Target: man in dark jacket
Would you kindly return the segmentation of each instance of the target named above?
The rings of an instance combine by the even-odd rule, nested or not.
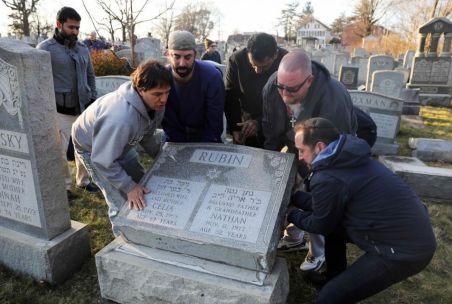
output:
[[[330,119],[337,125],[341,132],[355,134],[357,129],[357,123],[351,98],[346,89],[340,82],[332,78],[324,66],[310,59],[305,53],[297,51],[289,53],[283,58],[277,71],[269,79],[263,90],[263,108],[262,127],[265,140],[264,149],[279,151],[287,145],[289,152],[296,153],[293,129],[295,123],[309,118],[321,116]],[[300,268],[305,271],[316,271],[322,266],[324,259],[323,236],[310,234],[311,240],[307,256]],[[283,238],[278,245],[279,250],[292,251],[304,243],[304,232],[291,225],[286,228]],[[306,165],[299,163],[299,172],[303,178],[307,171]]]
[[[277,71],[269,79],[263,90],[263,109],[262,126],[265,139],[264,149],[279,151],[285,146],[289,147],[289,152],[295,153],[293,128],[296,123],[314,117],[323,117],[332,121],[342,133],[356,134],[357,128],[357,123],[351,98],[346,89],[340,82],[330,76],[329,71],[321,64],[310,60],[306,54],[295,50],[284,57]]]
[[[259,33],[254,35],[250,38],[246,47],[232,54],[229,59],[226,75],[226,88],[225,111],[229,131],[233,137],[234,143],[263,148],[264,139],[261,128],[262,110],[262,90],[268,79],[277,69],[283,57],[288,51],[278,47],[274,37],[265,33]]]
[[[327,284],[321,289],[317,303],[353,303],[369,297],[406,278],[419,272],[428,265],[436,249],[436,241],[426,208],[406,184],[379,162],[371,158],[368,144],[363,140],[351,135],[341,134],[330,121],[322,118],[312,118],[295,126],[295,143],[301,160],[311,168],[306,184],[311,193],[298,191],[294,194],[292,202],[298,209],[292,209],[289,213],[287,219],[301,229],[311,232],[325,235],[325,250],[327,265]],[[347,268],[345,243],[347,238],[365,252],[357,261]]]

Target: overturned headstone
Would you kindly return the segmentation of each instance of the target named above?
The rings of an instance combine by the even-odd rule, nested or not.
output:
[[[86,225],[70,220],[68,203],[64,183],[62,163],[56,118],[56,107],[49,53],[35,49],[21,42],[2,38],[0,44],[0,139],[0,263],[15,271],[28,274],[37,280],[42,280],[54,284],[64,281],[90,256],[90,249],[88,231]]]
[[[353,104],[368,113],[372,118],[377,126],[377,139],[375,144],[372,148],[372,152],[378,155],[388,154],[390,155],[397,154],[399,146],[395,141],[395,138],[399,130],[403,103],[401,99],[394,98],[370,92],[362,91],[349,91]]]
[[[143,304],[153,298],[172,303],[181,302],[180,298],[173,298],[157,278],[162,276],[172,281],[181,281],[171,292],[181,296],[197,291],[197,303],[201,293],[208,297],[210,303],[284,303],[288,290],[286,264],[275,256],[283,219],[294,177],[294,155],[233,145],[209,144],[174,144],[168,143],[141,182],[152,191],[145,195],[147,206],[143,211],[130,210],[125,205],[113,223],[133,249],[121,250],[127,244],[118,239],[96,255],[96,259],[102,296],[120,302],[126,302],[133,297],[143,299]],[[130,278],[118,274],[128,272],[136,266],[132,253],[138,251],[152,260],[146,264],[146,270],[138,272],[135,280],[148,282],[146,287],[135,291],[133,295],[118,294],[117,290],[133,289]],[[108,263],[114,263],[117,269],[109,271]],[[243,286],[238,288],[237,281]],[[227,293],[231,296],[223,298]]]
[[[418,196],[423,198],[450,202],[452,195],[452,187],[449,186],[452,184],[452,169],[446,168],[441,168],[428,166],[417,158],[413,157],[391,156],[380,156],[379,160],[400,177],[409,185]]]
[[[452,163],[452,141],[448,140],[427,138],[410,138],[408,142],[410,148],[415,149],[412,153],[414,157],[416,157],[424,161],[436,161]]]

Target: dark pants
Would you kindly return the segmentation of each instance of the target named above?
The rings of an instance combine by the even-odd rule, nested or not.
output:
[[[406,278],[419,272],[427,266],[433,256],[416,261],[402,261],[390,260],[384,257],[370,253],[366,253],[361,256],[351,266],[347,268],[346,253],[346,235],[342,231],[341,233],[325,237],[325,252],[327,267],[327,276],[328,282],[320,291],[317,301],[317,303],[354,303],[369,297]]]

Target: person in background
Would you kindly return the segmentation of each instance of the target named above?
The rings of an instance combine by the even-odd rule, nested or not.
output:
[[[167,57],[170,63],[167,68],[172,74],[171,90],[168,100],[162,125],[167,141],[172,142],[221,142],[221,136],[223,129],[224,93],[224,85],[221,73],[213,64],[196,59],[196,48],[195,37],[189,31],[175,31],[170,34],[168,44]]]
[[[106,44],[106,43],[99,39],[97,39],[97,35],[95,31],[92,31],[87,39],[86,39],[82,42],[88,47],[90,51],[93,50],[101,50],[108,49],[112,46]]]
[[[117,214],[127,200],[130,209],[142,210],[145,206],[144,194],[150,191],[138,183],[144,174],[144,170],[138,159],[138,155],[134,148],[139,143],[152,158],[160,151],[162,134],[156,133],[156,128],[160,125],[170,90],[171,75],[163,65],[156,61],[147,61],[139,66],[131,76],[131,81],[123,84],[115,91],[103,96],[94,102],[75,122],[72,129],[72,136],[76,155],[81,159],[93,179],[100,188],[109,207],[108,215],[111,221]],[[119,233],[113,226],[113,232],[117,237]]]
[[[355,303],[371,296],[421,271],[430,263],[437,246],[435,237],[426,207],[409,187],[396,175],[377,160],[371,158],[369,145],[364,140],[349,134],[341,134],[331,121],[316,117],[295,125],[295,143],[298,153],[299,160],[305,162],[311,171],[305,182],[310,192],[298,191],[292,197],[293,208],[288,213],[287,220],[303,230],[325,236],[325,250],[327,269],[323,287],[319,292],[317,303]],[[352,242],[364,252],[355,262],[347,267],[346,248],[346,241]]]
[[[263,90],[263,110],[262,127],[265,140],[263,148],[280,152],[286,146],[289,152],[296,153],[293,128],[295,123],[313,117],[324,117],[333,121],[341,132],[355,134],[357,129],[356,117],[351,99],[345,87],[338,81],[332,78],[324,66],[310,59],[304,52],[295,51],[287,54],[282,60],[277,71],[269,79]],[[320,269],[325,261],[323,236],[310,234],[309,251],[304,262],[300,266],[301,270],[308,271],[316,271]],[[284,236],[277,247],[283,251],[293,251],[305,248],[304,232],[293,225],[289,225],[284,232]],[[306,177],[307,167],[301,161],[298,165],[299,174],[302,178]]]
[[[265,33],[259,33],[251,36],[246,47],[233,53],[229,58],[226,76],[226,89],[225,114],[227,119],[228,129],[232,136],[233,143],[262,148],[264,147],[264,137],[261,126],[262,112],[262,90],[270,76],[277,70],[281,60],[287,51],[277,46],[277,43],[274,37]]]
[[[205,44],[206,52],[201,56],[201,60],[208,60],[216,62],[219,64],[221,64],[222,63],[220,54],[219,53],[216,49],[217,48],[217,44],[213,41],[206,38],[204,44]]]
[[[57,119],[62,147],[62,158],[65,164],[65,178],[67,194],[69,200],[75,199],[75,195],[71,190],[72,179],[70,170],[67,164],[67,153],[70,137],[72,124],[83,111],[95,100],[97,95],[95,81],[95,76],[88,49],[85,44],[79,41],[77,37],[79,33],[81,18],[77,11],[70,7],[63,7],[57,12],[55,33],[52,37],[47,39],[37,45],[37,49],[48,51],[50,53],[54,86],[57,112]],[[81,163],[79,159],[75,158],[76,170],[76,186],[87,191],[92,193],[99,192],[98,188],[94,183],[90,182],[89,176],[85,168]]]

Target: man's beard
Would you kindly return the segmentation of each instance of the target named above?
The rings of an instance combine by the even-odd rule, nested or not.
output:
[[[179,67],[175,68],[175,72],[182,78],[184,78],[188,76],[192,72],[194,68],[194,64],[190,67]]]
[[[64,45],[68,47],[69,48],[73,48],[76,44],[78,37],[77,39],[77,35],[72,34],[68,34],[63,31],[64,30],[58,30],[57,28],[57,34],[60,38],[64,40]]]

